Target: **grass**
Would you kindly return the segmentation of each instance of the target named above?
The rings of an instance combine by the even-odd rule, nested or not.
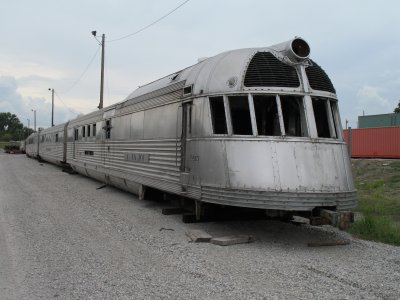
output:
[[[360,220],[354,223],[351,227],[350,232],[364,239],[383,242],[384,243],[400,246],[400,226],[392,221],[390,218],[383,216],[376,216],[366,215]]]
[[[353,160],[353,173],[355,177],[355,182],[358,193],[358,205],[355,210],[361,213],[362,217],[351,226],[349,231],[356,236],[368,240],[372,240],[394,245],[400,246],[400,161],[370,160],[365,162]]]

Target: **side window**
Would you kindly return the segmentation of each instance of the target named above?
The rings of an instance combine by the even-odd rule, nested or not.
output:
[[[327,102],[325,99],[313,98],[312,97],[312,101],[315,119],[317,129],[318,137],[326,138],[330,138],[331,137],[329,127],[329,119],[327,109]]]
[[[74,129],[74,140],[77,141],[79,136],[79,131],[76,127],[76,129]]]
[[[282,114],[284,125],[285,131],[287,136],[307,136],[307,129],[305,117],[304,107],[302,97],[290,96],[280,96]]]
[[[96,136],[96,124],[97,123],[93,124],[93,131],[92,129],[93,132],[92,134],[95,138]]]
[[[55,142],[57,143],[59,141],[58,134],[59,133],[56,133],[55,138]]]
[[[258,135],[267,136],[280,136],[281,132],[279,120],[279,116],[277,107],[276,98],[275,96],[267,96],[255,95],[253,96],[256,121],[257,125]]]
[[[225,112],[224,105],[223,96],[218,96],[220,97],[211,97],[209,98],[210,106],[213,131],[214,134],[227,134],[227,128]]]
[[[106,139],[110,139],[111,133],[111,121],[109,118],[107,121],[106,119],[105,129],[104,127],[105,131],[105,137]]]
[[[85,136],[85,132],[86,126],[82,126],[82,135],[83,139]]]
[[[88,125],[87,128],[87,136],[90,137],[90,132],[91,134],[90,129],[91,125]]]
[[[340,129],[340,125],[338,111],[338,107],[336,102],[334,101],[330,101],[330,104],[333,121],[334,130],[335,136],[333,137],[337,138],[341,137],[340,133],[343,131]]]
[[[240,135],[252,135],[252,126],[251,121],[249,104],[247,95],[245,96],[232,96],[228,97],[229,104],[230,108],[231,117],[233,134]]]

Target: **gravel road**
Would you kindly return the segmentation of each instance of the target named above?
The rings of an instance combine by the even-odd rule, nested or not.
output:
[[[167,216],[161,214],[162,203],[145,200],[140,202],[136,196],[108,187],[97,190],[101,183],[83,176],[64,173],[58,167],[27,158],[23,155],[9,155],[0,153],[0,299],[400,299],[400,247],[358,240],[329,226],[320,227],[300,226],[274,221],[233,221],[183,224],[179,215]],[[185,233],[188,229],[202,229],[214,236],[252,234],[258,239],[253,243],[223,247],[207,243],[189,243]],[[351,245],[327,247],[308,247],[306,243],[333,239],[349,240]]]

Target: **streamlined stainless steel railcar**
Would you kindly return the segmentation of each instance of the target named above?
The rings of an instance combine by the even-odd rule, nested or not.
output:
[[[58,127],[41,131],[39,138],[32,136],[27,140],[27,153],[36,153],[44,159],[66,162],[78,172],[140,195],[148,187],[194,199],[198,204],[202,202],[279,211],[309,211],[321,207],[337,210],[348,210],[356,205],[356,196],[347,149],[343,140],[341,124],[336,93],[330,79],[319,65],[309,58],[310,49],[308,44],[300,37],[281,44],[264,48],[253,48],[228,51],[201,61],[197,64],[138,88],[123,101],[106,108],[78,118]],[[39,147],[34,147],[34,141],[39,141]]]

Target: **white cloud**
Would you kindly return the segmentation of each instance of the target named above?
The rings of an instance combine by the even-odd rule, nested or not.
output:
[[[382,91],[379,87],[370,86],[365,84],[361,89],[358,90],[357,95],[358,110],[363,112],[368,115],[378,114],[391,113],[393,109],[393,106],[390,101],[381,95]]]
[[[25,97],[20,94],[18,90],[18,82],[14,77],[8,76],[0,76],[0,112],[9,112],[17,115],[17,116],[26,127],[28,122],[27,119],[31,120],[30,121],[31,128],[33,128],[34,120],[32,109],[36,110],[36,122],[37,127],[49,127],[51,124],[51,103],[42,97]],[[55,105],[54,122],[56,125],[67,121],[70,119],[74,118],[78,115],[77,111],[64,107],[60,105]]]

